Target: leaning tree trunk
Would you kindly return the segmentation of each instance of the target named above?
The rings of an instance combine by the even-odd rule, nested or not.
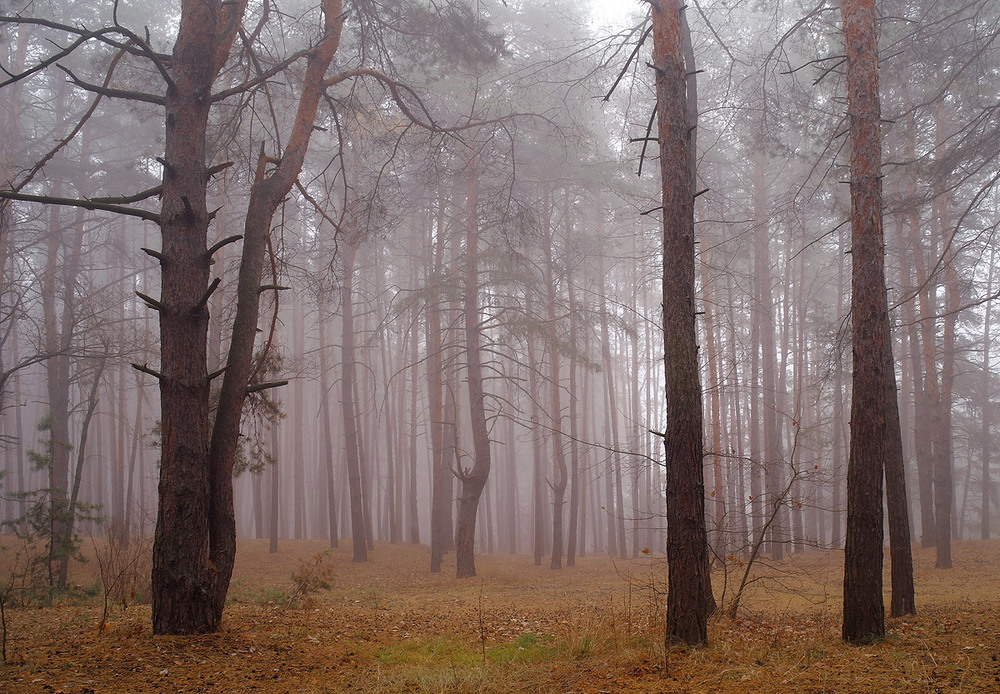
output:
[[[478,176],[472,163],[468,187],[465,272],[463,306],[466,342],[467,371],[474,460],[472,468],[460,469],[461,489],[455,534],[457,578],[476,576],[474,551],[476,520],[479,501],[489,475],[491,464],[489,434],[486,421],[481,356],[481,331],[479,321],[478,288]]]
[[[848,468],[848,510],[845,554],[843,640],[860,644],[884,637],[885,629],[882,589],[883,542],[883,467],[887,454],[896,453],[889,436],[898,429],[898,409],[889,405],[889,398],[896,395],[890,372],[892,361],[885,279],[882,216],[881,131],[875,0],[844,0],[841,5],[847,56],[848,115],[850,120],[852,227],[852,312],[853,378],[850,450]]]
[[[285,150],[278,159],[260,156],[247,208],[237,294],[237,305],[227,363],[215,417],[210,450],[211,499],[209,521],[210,563],[215,569],[213,591],[216,620],[221,619],[236,554],[236,526],[233,505],[233,473],[244,401],[260,367],[253,359],[254,343],[257,332],[262,277],[272,219],[278,207],[289,193],[302,167],[311,136],[319,103],[324,89],[324,77],[338,49],[343,26],[342,0],[323,0],[324,34],[319,44],[309,55],[295,119]],[[273,384],[259,383],[251,387],[258,389]],[[274,170],[266,172],[269,164],[274,164]]]
[[[653,64],[656,75],[658,129],[663,211],[663,306],[667,427],[664,440],[667,500],[667,534],[668,584],[666,641],[707,644],[708,595],[710,582],[704,508],[702,399],[698,364],[695,319],[695,294],[694,169],[690,150],[694,125],[688,115],[687,67],[684,60],[680,1],[664,0],[652,6],[653,34]]]

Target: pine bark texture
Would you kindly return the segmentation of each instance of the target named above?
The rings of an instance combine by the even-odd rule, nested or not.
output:
[[[875,0],[844,0],[841,4],[847,59],[848,116],[850,121],[852,228],[852,302],[853,378],[850,449],[848,466],[847,531],[845,553],[843,639],[850,643],[867,643],[885,636],[884,607],[882,593],[883,541],[883,514],[882,499],[884,462],[889,451],[890,413],[886,396],[892,362],[885,280],[882,219],[881,134]]]
[[[666,642],[707,643],[710,583],[704,507],[702,404],[695,322],[695,248],[693,183],[695,172],[690,154],[693,123],[689,122],[687,107],[687,74],[683,52],[680,3],[676,0],[662,0],[652,3],[653,37],[653,67],[655,71],[663,212],[663,306],[667,424],[665,439],[665,468],[666,472],[668,588]]]
[[[208,309],[197,304],[208,286],[210,259],[206,251],[209,216],[206,204],[206,134],[210,105],[210,92],[215,77],[214,60],[222,30],[221,10],[218,2],[193,2],[183,2],[181,23],[173,54],[172,85],[167,89],[164,168],[160,222],[162,237],[162,287],[160,312],[161,366],[160,390],[162,431],[158,513],[154,542],[152,573],[153,634],[178,634],[217,631],[219,624],[212,599],[214,575],[209,562],[208,514],[211,501],[208,460],[210,434],[207,359]]]
[[[343,23],[341,0],[323,0],[324,38],[309,55],[293,129],[284,152],[269,172],[266,167],[273,161],[262,156],[251,190],[244,230],[243,247],[237,293],[237,308],[226,369],[213,426],[210,420],[209,383],[207,370],[209,271],[212,258],[206,247],[210,217],[205,199],[208,180],[206,139],[213,83],[228,55],[246,6],[246,0],[231,3],[185,0],[170,71],[171,83],[167,87],[164,169],[160,221],[162,237],[162,295],[160,300],[162,449],[157,526],[154,542],[152,590],[154,634],[212,633],[219,628],[235,557],[236,543],[232,474],[243,406],[254,370],[253,351],[257,327],[262,267],[273,213],[289,191],[301,169],[324,85],[324,75],[338,49]]]

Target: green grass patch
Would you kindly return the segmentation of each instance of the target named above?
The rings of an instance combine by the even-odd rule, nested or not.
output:
[[[444,637],[434,637],[426,639],[411,639],[380,649],[377,656],[382,664],[390,666],[443,666],[470,667],[482,663],[481,651],[476,650],[475,645]]]
[[[412,639],[380,649],[377,656],[382,665],[393,666],[431,667],[442,666],[465,668],[483,665],[484,656],[481,644],[444,637],[436,637],[428,639]],[[489,664],[532,663],[548,660],[556,656],[558,651],[553,637],[524,632],[513,642],[487,648],[485,652],[485,661]]]
[[[514,642],[487,649],[486,653],[488,662],[499,663],[532,663],[551,659],[556,655],[557,649],[552,636],[537,635],[529,632],[523,634]]]

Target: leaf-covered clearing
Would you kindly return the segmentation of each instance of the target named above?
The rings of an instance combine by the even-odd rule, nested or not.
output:
[[[533,565],[528,557],[479,557],[477,579],[455,580],[453,563],[441,574],[428,574],[429,554],[425,547],[378,545],[369,564],[352,564],[349,544],[322,556],[323,542],[283,542],[278,555],[268,555],[266,541],[241,542],[236,575],[222,633],[195,637],[152,637],[148,605],[112,608],[105,630],[98,629],[102,611],[100,592],[91,590],[48,606],[8,609],[8,663],[0,666],[0,691],[50,693],[193,692],[452,692],[658,692],[1000,692],[1000,541],[957,544],[954,570],[934,570],[934,550],[915,550],[919,615],[888,621],[889,637],[867,648],[847,646],[840,641],[840,552],[815,552],[762,568],[737,620],[715,617],[710,624],[711,645],[705,649],[665,648],[662,642],[665,566],[655,555],[627,561],[585,556],[576,567],[556,571]],[[82,587],[95,584],[94,562],[75,568],[74,580]],[[725,600],[723,572],[714,575],[716,594]]]

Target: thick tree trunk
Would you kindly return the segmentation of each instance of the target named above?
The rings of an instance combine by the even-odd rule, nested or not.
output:
[[[843,0],[841,6],[847,55],[848,112],[850,123],[852,223],[852,295],[853,379],[851,422],[851,442],[848,473],[848,512],[845,554],[843,638],[850,643],[862,643],[882,638],[885,633],[884,610],[882,595],[883,535],[883,471],[886,458],[896,447],[891,437],[898,431],[898,410],[888,404],[895,396],[885,279],[882,224],[881,129],[875,0]]]
[[[210,430],[207,362],[209,279],[211,257],[205,246],[210,218],[206,203],[207,169],[206,135],[213,83],[227,56],[242,19],[246,0],[225,4],[185,0],[171,66],[172,83],[167,89],[164,169],[160,223],[162,235],[162,296],[159,304],[161,343],[161,414],[163,431],[158,515],[153,564],[153,630],[158,634],[210,632],[218,629],[235,557],[236,526],[233,510],[232,474],[243,404],[256,367],[253,361],[263,260],[273,213],[290,189],[301,168],[311,134],[326,70],[338,48],[343,22],[341,0],[324,0],[324,37],[309,57],[294,125],[281,159],[261,157],[252,187],[245,224],[236,313],[227,364],[214,423]]]
[[[691,154],[691,138],[695,123],[689,122],[687,74],[694,67],[684,65],[680,2],[664,0],[652,6],[653,36],[653,65],[656,77],[658,132],[663,211],[663,306],[667,424],[665,448],[668,536],[667,540],[668,584],[666,641],[707,644],[707,619],[710,612],[710,581],[704,509],[702,400],[698,365],[695,320],[695,296],[694,170]]]
[[[215,57],[221,38],[221,10],[217,3],[188,0],[182,4],[182,17],[172,63],[173,86],[167,90],[164,170],[160,224],[162,235],[162,292],[160,302],[161,377],[160,382],[162,432],[158,514],[153,554],[152,583],[153,634],[178,634],[216,631],[220,624],[214,602],[213,573],[209,558],[208,518],[210,511],[209,450],[210,430],[207,362],[208,312],[201,299],[207,292],[210,260],[206,247],[209,218],[206,202],[207,181],[205,137],[211,101],[209,97],[216,73]]]

